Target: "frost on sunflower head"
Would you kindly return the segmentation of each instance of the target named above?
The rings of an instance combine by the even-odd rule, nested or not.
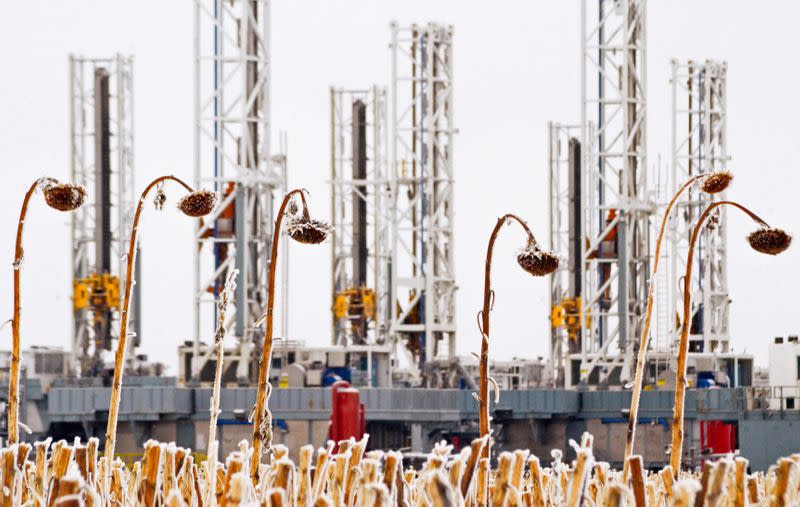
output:
[[[517,260],[522,269],[534,276],[545,276],[555,271],[559,265],[559,259],[558,255],[552,252],[541,250],[537,245],[535,241],[530,240],[525,248],[518,253]]]
[[[318,244],[324,241],[333,230],[331,225],[323,221],[312,219],[307,212],[298,217],[294,216],[289,219],[287,223],[286,230],[290,237],[296,241],[307,244]]]
[[[206,215],[213,211],[218,199],[217,193],[206,189],[201,189],[190,193],[181,198],[177,205],[178,209],[188,216],[198,218]]]
[[[734,177],[731,172],[723,170],[719,170],[711,173],[702,180],[701,190],[708,194],[715,194],[723,191],[728,187]]]
[[[86,188],[80,185],[68,183],[62,183],[50,178],[46,178],[41,181],[40,186],[42,189],[46,203],[52,208],[63,212],[72,211],[80,207],[84,203],[87,193]]]
[[[786,250],[790,245],[793,237],[782,229],[767,227],[765,226],[751,233],[747,238],[750,245],[753,249],[761,253],[772,255],[776,255]]]

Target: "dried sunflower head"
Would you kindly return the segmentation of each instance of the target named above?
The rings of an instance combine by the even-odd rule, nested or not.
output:
[[[701,190],[706,193],[711,194],[715,194],[724,191],[729,185],[733,178],[733,174],[728,171],[720,170],[711,173],[702,180]]]
[[[555,271],[559,265],[559,258],[557,254],[550,252],[541,250],[534,241],[530,241],[527,247],[520,252],[517,256],[518,264],[527,272],[535,276],[545,276]]]
[[[218,197],[217,193],[209,190],[200,189],[182,197],[179,201],[177,206],[185,215],[192,217],[201,217],[210,213],[214,208],[217,202]]]
[[[747,239],[751,247],[758,252],[772,255],[776,255],[784,251],[790,246],[792,238],[788,233],[781,229],[767,227],[763,227],[749,234]]]
[[[66,183],[53,182],[49,182],[44,185],[43,191],[46,203],[51,207],[60,211],[71,211],[80,207],[84,202],[87,193],[84,186]]]
[[[332,226],[325,222],[313,219],[304,214],[302,217],[292,218],[287,222],[287,232],[291,238],[301,243],[312,244],[318,244],[324,241],[333,230]]]

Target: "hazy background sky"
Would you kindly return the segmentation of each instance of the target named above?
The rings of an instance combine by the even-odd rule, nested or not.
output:
[[[483,257],[488,233],[499,215],[510,210],[525,216],[539,237],[547,236],[546,121],[578,122],[580,115],[580,1],[308,0],[274,0],[272,7],[272,120],[274,128],[288,131],[290,184],[309,188],[315,214],[325,216],[329,209],[329,86],[362,87],[374,83],[389,85],[389,21],[454,24],[455,120],[459,131],[455,143],[458,351],[465,354],[479,347],[474,315],[481,303]],[[11,269],[14,228],[23,193],[32,180],[44,174],[66,179],[69,173],[68,53],[100,58],[119,52],[135,55],[135,162],[138,193],[147,181],[166,172],[192,179],[192,4],[189,0],[23,1],[4,1],[0,23],[0,175],[0,239],[0,283],[0,321],[11,317]],[[728,61],[729,149],[737,181],[728,196],[744,201],[769,221],[800,232],[797,122],[800,98],[796,27],[800,4],[792,1],[650,0],[647,13],[648,156],[652,166],[662,154],[664,168],[668,167],[670,122],[669,59],[720,59]],[[143,353],[174,365],[177,344],[192,335],[192,227],[170,206],[167,213],[145,212],[142,225]],[[736,347],[754,353],[759,363],[765,364],[767,344],[774,335],[800,332],[800,315],[796,306],[800,246],[775,259],[756,256],[742,241],[751,224],[732,212],[729,230],[729,279],[732,298],[731,333]],[[69,345],[71,322],[68,217],[49,210],[39,197],[33,202],[26,227],[23,285],[23,344]],[[518,274],[512,255],[522,240],[518,233],[506,234],[498,241],[495,266],[497,302],[493,316],[494,355],[501,357],[546,355],[549,330],[547,282]],[[329,343],[330,244],[319,247],[291,249],[290,337],[319,345]],[[0,348],[9,348],[10,328],[0,330]]]

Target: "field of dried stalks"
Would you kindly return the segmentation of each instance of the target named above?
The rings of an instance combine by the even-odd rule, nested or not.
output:
[[[368,439],[333,442],[315,452],[310,444],[301,449],[297,465],[288,458],[288,450],[280,444],[273,447],[268,464],[261,463],[255,482],[248,470],[252,449],[246,440],[220,464],[212,459],[197,463],[191,450],[153,441],[146,442],[143,459],[127,466],[117,458],[108,470],[106,459],[98,453],[98,439],[90,439],[88,443],[59,441],[14,444],[0,451],[2,466],[2,506],[102,506],[257,506],[337,507],[363,505],[388,506],[576,506],[581,505],[684,506],[798,505],[800,501],[798,455],[782,459],[766,473],[747,474],[747,460],[739,457],[705,463],[700,473],[681,472],[676,480],[669,466],[655,474],[643,469],[641,456],[631,456],[629,481],[622,481],[622,472],[610,469],[607,463],[593,461],[591,435],[585,434],[580,444],[572,442],[577,458],[569,464],[562,459],[561,451],[554,450],[547,465],[525,450],[501,453],[491,472],[487,458],[478,459],[486,439],[477,439],[458,453],[443,443],[436,445],[419,470],[404,466],[401,452],[366,451]]]
[[[237,506],[242,505],[340,507],[358,505],[417,507],[462,506],[577,506],[581,505],[690,506],[800,505],[800,453],[780,460],[766,473],[747,474],[747,460],[738,456],[705,463],[698,473],[682,472],[680,459],[683,440],[683,392],[686,387],[686,363],[692,257],[694,245],[705,222],[718,206],[729,206],[749,216],[760,227],[747,238],[753,250],[775,256],[790,247],[791,235],[772,227],[745,207],[733,201],[716,201],[707,206],[695,226],[688,255],[673,424],[671,465],[655,474],[645,470],[641,456],[632,454],[652,303],[652,285],[639,354],[623,471],[611,470],[607,463],[594,461],[591,435],[585,433],[580,443],[570,442],[576,454],[573,462],[564,462],[562,450],[554,450],[547,466],[526,450],[501,453],[492,464],[489,383],[499,392],[488,371],[490,315],[495,296],[490,284],[494,242],[503,225],[517,222],[527,235],[526,246],[516,258],[523,270],[534,276],[545,276],[558,268],[558,255],[541,249],[525,221],[510,213],[498,219],[487,248],[483,309],[478,313],[481,338],[479,410],[481,437],[456,454],[446,442],[436,445],[421,468],[405,467],[401,452],[366,451],[368,439],[333,442],[315,452],[310,444],[301,449],[297,465],[288,458],[288,449],[272,443],[272,417],[269,408],[275,269],[283,217],[287,216],[286,233],[299,243],[321,244],[332,230],[328,224],[311,218],[303,189],[292,190],[284,198],[276,218],[269,268],[267,308],[255,326],[265,324],[251,442],[245,441],[221,463],[217,461],[216,420],[219,410],[224,316],[235,289],[236,270],[232,266],[218,301],[219,321],[214,338],[217,362],[210,417],[209,457],[198,464],[190,450],[154,441],[146,442],[142,460],[126,466],[120,459],[109,461],[99,453],[99,441],[93,437],[88,443],[45,440],[31,444],[19,441],[20,299],[20,274],[22,263],[22,228],[29,200],[38,188],[43,190],[47,204],[60,211],[71,211],[82,205],[86,192],[82,187],[61,184],[48,177],[33,182],[24,199],[17,230],[14,269],[14,298],[13,339],[8,412],[9,444],[0,450],[0,507],[25,506]],[[218,198],[214,192],[193,189],[175,176],[161,176],[146,186],[138,203],[130,237],[124,299],[104,451],[114,457],[118,412],[124,370],[128,319],[139,217],[149,191],[156,189],[155,209],[161,209],[166,199],[161,189],[167,180],[179,184],[187,193],[177,206],[185,215],[196,219],[212,212]],[[709,195],[725,189],[733,177],[725,171],[692,177],[672,200],[688,187],[698,182]],[[662,221],[659,247],[672,202]]]

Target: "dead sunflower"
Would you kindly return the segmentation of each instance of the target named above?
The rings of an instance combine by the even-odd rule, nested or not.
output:
[[[763,227],[749,234],[747,239],[751,247],[758,252],[772,255],[776,255],[784,251],[790,246],[792,238],[788,233],[781,229],[775,228]]]
[[[517,255],[517,260],[520,266],[527,272],[535,276],[545,276],[555,271],[559,265],[559,257],[554,253],[542,250],[533,242],[529,242],[527,247]]]
[[[57,183],[49,183],[45,185],[43,191],[46,203],[52,208],[61,211],[73,211],[82,205],[85,199],[87,193],[84,186],[67,183]]]
[[[218,198],[217,193],[209,190],[201,189],[186,195],[179,200],[177,206],[185,215],[192,217],[201,217],[210,213],[215,207]]]

